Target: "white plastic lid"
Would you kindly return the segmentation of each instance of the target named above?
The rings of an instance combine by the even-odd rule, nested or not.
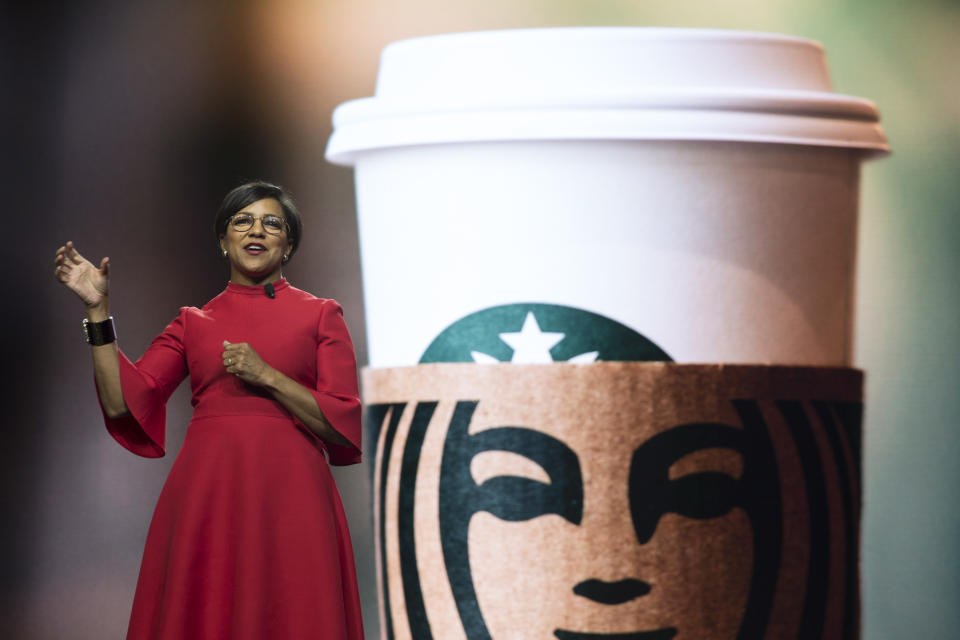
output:
[[[362,152],[398,146],[508,140],[705,140],[795,144],[853,148],[875,153],[890,151],[874,104],[868,100],[833,93],[822,45],[812,40],[773,34],[716,30],[615,27],[534,29],[439,35],[396,42],[383,49],[375,96],[343,103],[333,113],[334,130],[325,153],[329,161],[351,166]]]

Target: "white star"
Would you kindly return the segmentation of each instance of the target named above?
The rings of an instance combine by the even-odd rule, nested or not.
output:
[[[569,358],[568,362],[575,364],[587,364],[595,362],[597,360],[599,353],[598,351],[591,351],[574,356]]]
[[[510,361],[513,363],[530,364],[550,363],[554,361],[548,351],[565,337],[565,333],[547,332],[542,332],[532,312],[528,312],[520,332],[499,333],[499,338],[515,350]]]
[[[474,350],[470,352],[475,363],[482,364],[490,364],[499,363],[500,361],[494,357],[488,354]]]

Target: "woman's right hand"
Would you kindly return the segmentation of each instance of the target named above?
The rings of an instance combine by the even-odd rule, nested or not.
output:
[[[109,258],[103,257],[99,269],[77,252],[72,242],[68,242],[57,250],[55,260],[55,277],[82,300],[88,308],[106,304],[109,288]]]

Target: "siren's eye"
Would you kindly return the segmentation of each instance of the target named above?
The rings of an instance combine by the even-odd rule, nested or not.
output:
[[[549,474],[538,463],[523,455],[508,451],[484,451],[474,456],[470,464],[471,475],[476,485],[481,486],[491,479],[501,477],[523,479],[549,485],[550,481]]]
[[[674,513],[688,518],[705,519],[723,516],[740,503],[740,478],[743,474],[744,458],[741,452],[743,435],[741,430],[719,423],[689,423],[672,428],[649,439],[635,450],[631,463],[629,489],[631,513],[638,540],[646,544],[652,537],[660,518],[667,513]]]
[[[740,453],[730,449],[710,448],[688,454],[670,466],[667,473],[668,482],[664,488],[673,494],[673,511],[685,517],[700,519],[719,517],[729,512],[736,504],[738,480],[742,466]]]
[[[668,478],[672,481],[677,480],[685,476],[701,473],[715,473],[724,474],[737,479],[741,477],[743,470],[743,458],[741,452],[725,447],[711,447],[694,451],[682,457],[671,464],[668,470]]]
[[[542,432],[522,427],[499,427],[483,431],[471,437],[476,448],[470,462],[470,474],[477,488],[477,511],[486,511],[501,519],[509,521],[523,521],[549,514],[558,515],[578,525],[582,516],[583,490],[579,461],[575,453],[562,442]]]

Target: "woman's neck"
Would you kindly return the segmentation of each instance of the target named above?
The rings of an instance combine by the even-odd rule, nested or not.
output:
[[[251,286],[261,286],[278,281],[283,278],[282,271],[279,269],[263,276],[246,274],[233,268],[231,268],[230,281],[238,285]]]

